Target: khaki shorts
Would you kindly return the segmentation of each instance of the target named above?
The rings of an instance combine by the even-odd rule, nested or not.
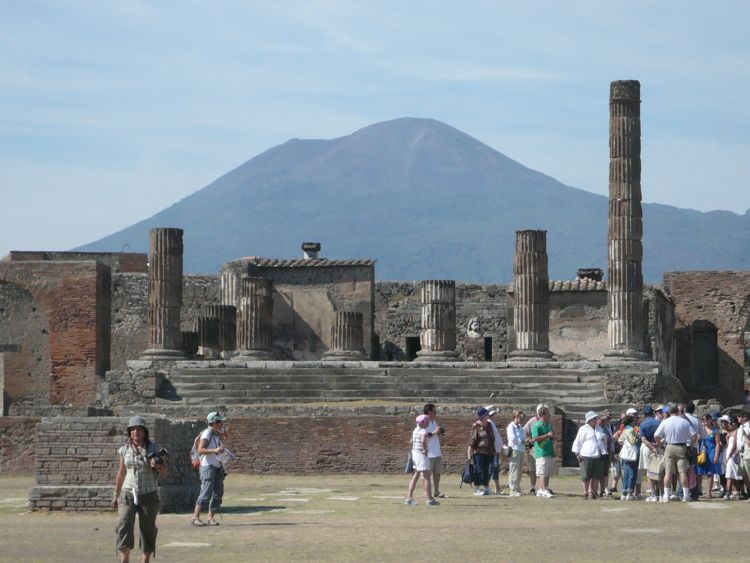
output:
[[[430,467],[432,474],[436,475],[440,475],[442,471],[442,457],[438,456],[439,457],[429,457]]]
[[[134,530],[136,514],[138,516],[141,548],[144,553],[153,553],[156,548],[156,537],[157,533],[156,520],[160,505],[157,491],[138,496],[139,505],[135,505],[133,496],[131,491],[123,490],[118,499],[118,507],[119,517],[116,529],[116,550],[133,549],[135,543]]]
[[[687,453],[687,447],[684,445],[670,444],[665,447],[664,462],[664,466],[665,474],[673,474],[677,472],[681,474],[687,473],[689,469],[689,461]]]
[[[555,461],[553,457],[541,457],[536,459],[536,473],[537,477],[543,476],[544,477],[550,476],[554,473]]]

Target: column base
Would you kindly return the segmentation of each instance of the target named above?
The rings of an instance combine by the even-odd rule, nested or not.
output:
[[[604,357],[611,360],[636,360],[640,361],[649,360],[648,355],[644,352],[637,351],[633,350],[609,350],[604,353]]]
[[[323,356],[323,361],[331,360],[335,361],[339,360],[350,361],[362,361],[367,359],[366,355],[363,352],[354,350],[337,350],[328,350]]]
[[[214,348],[199,346],[198,351],[198,355],[202,356],[204,360],[221,359],[221,354],[219,350]]]
[[[142,352],[142,353],[139,359],[144,360],[183,360],[187,358],[187,354],[181,350],[159,349],[149,349]]]
[[[530,361],[534,362],[553,361],[555,356],[550,351],[530,350],[521,350],[517,349],[509,352],[508,359],[516,361]]]
[[[422,362],[426,363],[435,362],[459,362],[463,361],[459,356],[457,352],[449,350],[447,351],[433,351],[421,350],[417,352],[417,358],[415,358],[414,362]]]
[[[273,360],[273,355],[271,351],[263,350],[240,350],[229,360],[232,362],[254,361],[265,360]]]

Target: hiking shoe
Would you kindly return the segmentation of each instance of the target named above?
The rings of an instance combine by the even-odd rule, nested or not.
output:
[[[547,490],[538,490],[536,494],[537,497],[546,498],[552,498],[552,496],[553,496],[551,492]]]
[[[427,501],[426,505],[431,506],[436,506],[440,504],[437,500],[433,499]]]
[[[535,495],[536,493],[536,489],[534,488],[530,488],[529,493],[529,495]]]
[[[694,502],[694,500],[692,497],[688,496],[681,498],[682,502]]]
[[[405,505],[410,506],[414,506],[418,504],[416,500],[412,498],[409,498],[405,500]]]

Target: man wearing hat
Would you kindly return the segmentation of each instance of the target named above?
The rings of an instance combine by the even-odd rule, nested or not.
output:
[[[224,425],[225,418],[217,411],[208,414],[207,418],[208,428],[201,434],[198,447],[198,452],[201,456],[201,464],[199,470],[201,482],[201,487],[191,522],[193,526],[216,526],[220,524],[214,519],[215,511],[219,510],[221,506],[224,492],[224,482],[225,474],[221,457],[225,450],[223,441],[229,437]],[[208,520],[204,523],[200,518],[201,511],[208,508]]]
[[[652,405],[645,405],[642,410],[644,418],[640,425],[639,434],[641,441],[641,445],[639,463],[639,472],[648,474],[651,489],[649,495],[646,499],[647,502],[658,502],[659,498],[658,461],[653,461],[658,454],[654,434],[660,423],[654,416],[654,411]],[[656,473],[648,470],[651,465],[657,469]]]
[[[491,466],[491,477],[495,485],[495,494],[500,494],[501,488],[499,481],[500,465],[500,456],[503,449],[503,440],[500,432],[493,419],[494,415],[498,412],[497,408],[493,405],[489,405],[484,407],[488,412],[489,419],[488,420],[493,430],[494,434],[495,454]]]

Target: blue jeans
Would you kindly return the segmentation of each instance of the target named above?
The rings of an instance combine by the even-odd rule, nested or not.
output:
[[[633,493],[635,487],[638,468],[638,461],[629,461],[621,460],[623,475],[623,492]]]
[[[473,455],[474,469],[475,469],[474,476],[474,487],[482,486],[487,487],[489,484],[491,476],[491,466],[494,456],[485,454],[476,453]]]
[[[222,468],[209,465],[200,467],[200,471],[201,487],[199,496],[196,502],[196,506],[200,506],[201,510],[207,510],[212,513],[221,507],[224,490],[224,482],[225,474]]]

